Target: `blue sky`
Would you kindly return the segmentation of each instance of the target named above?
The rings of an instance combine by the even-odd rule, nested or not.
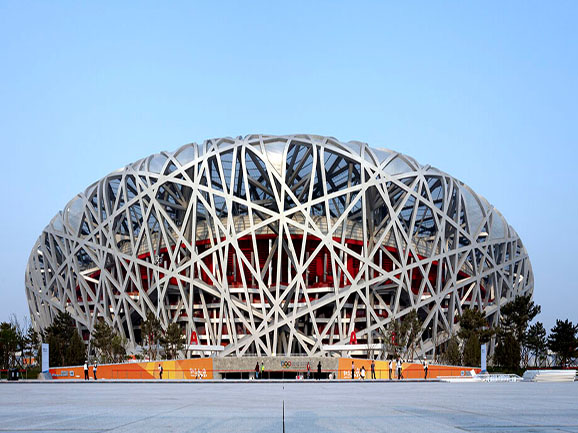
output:
[[[578,182],[576,177],[578,108],[577,2],[416,2],[409,6],[396,2],[196,2],[64,2],[4,1],[0,3],[0,141],[4,178],[0,184],[3,206],[0,217],[0,320],[29,314],[24,293],[24,272],[31,246],[49,221],[76,193],[113,170],[149,154],[212,137],[245,135],[251,133],[306,133],[330,135],[344,141],[357,140],[409,154],[424,164],[431,164],[459,178],[497,207],[520,235],[530,254],[535,276],[535,301],[543,306],[540,318],[549,330],[557,317],[578,322],[578,279],[574,274],[577,248]]]

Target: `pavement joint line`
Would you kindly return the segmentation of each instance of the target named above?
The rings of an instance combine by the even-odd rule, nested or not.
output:
[[[167,414],[187,408],[187,407],[194,406],[194,402],[186,405],[171,409],[172,410],[164,410],[151,415],[145,417],[141,419],[132,421],[127,423],[116,426],[112,428],[108,429],[100,430],[103,432],[111,432],[120,428],[123,428],[135,424],[151,419],[157,418],[157,417],[166,415]]]

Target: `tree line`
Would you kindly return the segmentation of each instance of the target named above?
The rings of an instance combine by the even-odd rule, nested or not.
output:
[[[546,366],[549,353],[555,355],[554,364],[563,367],[576,363],[578,356],[578,326],[567,320],[558,320],[548,336],[542,322],[531,323],[541,311],[541,307],[533,302],[530,295],[518,297],[501,307],[499,325],[494,327],[489,324],[483,312],[477,309],[466,309],[457,317],[458,331],[436,349],[436,360],[451,365],[480,366],[481,360],[481,344],[494,343],[494,355],[487,363],[499,370],[519,373],[521,368]],[[423,323],[415,309],[399,320],[390,322],[386,328],[379,333],[383,344],[383,352],[385,356],[392,358],[414,359],[416,349],[422,337]]]
[[[554,364],[561,367],[566,367],[575,363],[578,356],[578,326],[567,319],[563,321],[558,319],[548,335],[542,322],[531,323],[541,311],[541,307],[533,302],[530,295],[516,297],[513,301],[506,304],[501,308],[499,325],[495,327],[490,326],[482,312],[476,309],[465,310],[458,320],[460,326],[457,334],[451,337],[443,349],[441,356],[441,361],[454,365],[479,366],[481,357],[480,345],[493,340],[495,345],[493,358],[488,360],[489,364],[504,371],[517,372],[522,368],[546,366],[549,352],[555,356]]]
[[[531,324],[542,308],[527,295],[518,297],[501,308],[499,326],[493,328],[479,309],[465,309],[458,319],[459,331],[436,349],[439,355],[437,360],[452,365],[479,366],[481,356],[480,345],[492,342],[495,346],[493,358],[488,360],[489,364],[506,371],[519,372],[521,368],[545,366],[549,351],[555,356],[555,364],[564,367],[575,364],[578,357],[578,326],[567,320],[558,320],[548,335],[541,321]],[[40,342],[50,344],[50,366],[80,365],[89,360],[104,363],[122,362],[127,359],[127,341],[102,319],[97,320],[90,337],[90,354],[80,335],[70,314],[66,312],[60,312],[49,326],[38,334],[29,322],[21,325],[13,315],[10,321],[0,323],[0,369],[22,368],[31,363],[26,360],[40,359]],[[156,316],[150,311],[140,326],[143,352],[139,357],[154,360],[162,356],[167,359],[176,359],[182,354],[185,344],[183,332],[179,324],[171,323],[165,330]],[[386,328],[380,331],[385,353],[394,358],[413,359],[423,332],[423,321],[413,309],[401,319],[390,322]]]
[[[48,343],[50,347],[49,354],[49,366],[58,366],[81,365],[86,361],[105,363],[124,362],[127,358],[127,340],[102,319],[97,320],[90,337],[90,354],[87,346],[80,336],[74,320],[68,312],[60,312],[55,317],[50,325],[40,332],[36,332],[31,324],[27,323],[23,327],[14,316],[7,322],[0,323],[0,369],[25,368],[34,363],[39,363],[41,356],[41,343]],[[145,320],[141,323],[142,345],[148,359],[156,359],[161,356],[167,359],[176,359],[184,346],[184,336],[178,323],[172,323],[164,330],[159,319],[150,311]],[[138,358],[145,358],[142,354]]]

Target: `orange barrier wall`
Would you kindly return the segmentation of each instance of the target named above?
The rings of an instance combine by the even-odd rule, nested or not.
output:
[[[352,362],[354,362],[355,374],[355,379],[360,379],[360,369],[364,366],[366,371],[365,378],[371,380],[371,360],[367,359],[347,358],[339,358],[337,379],[351,379],[351,372]],[[479,368],[430,364],[428,368],[428,378],[436,378],[440,376],[462,376],[466,375],[468,371],[473,370],[478,373],[482,370]],[[402,365],[402,377],[406,379],[424,379],[424,369],[422,363],[410,363],[404,362]],[[375,365],[376,379],[389,379],[389,369],[387,361],[375,361]],[[397,379],[397,364],[394,360],[391,379]]]
[[[158,367],[160,363],[163,368],[163,379],[213,379],[213,362],[212,358],[201,358],[199,359],[193,359],[166,361],[146,362],[98,365],[97,374],[97,379],[159,379],[159,374]],[[53,379],[84,379],[84,371],[83,366],[76,366],[74,367],[58,367],[49,369]],[[93,380],[93,365],[89,365],[89,377]]]

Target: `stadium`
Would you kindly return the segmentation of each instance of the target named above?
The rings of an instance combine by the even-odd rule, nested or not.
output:
[[[32,249],[25,273],[25,289],[34,328],[45,329],[59,311],[69,311],[87,345],[96,320],[103,319],[127,339],[131,354],[142,350],[141,324],[150,310],[159,318],[164,328],[174,321],[180,325],[185,339],[200,354],[222,358],[303,356],[308,357],[369,356],[383,344],[383,330],[415,309],[423,323],[416,356],[429,357],[457,331],[457,317],[467,308],[481,308],[491,324],[498,324],[500,307],[518,295],[533,293],[533,275],[528,255],[518,235],[495,208],[459,180],[429,165],[421,165],[407,155],[354,141],[345,143],[332,138],[312,135],[253,136],[214,139],[146,157],[102,178],[72,199],[48,224]]]

